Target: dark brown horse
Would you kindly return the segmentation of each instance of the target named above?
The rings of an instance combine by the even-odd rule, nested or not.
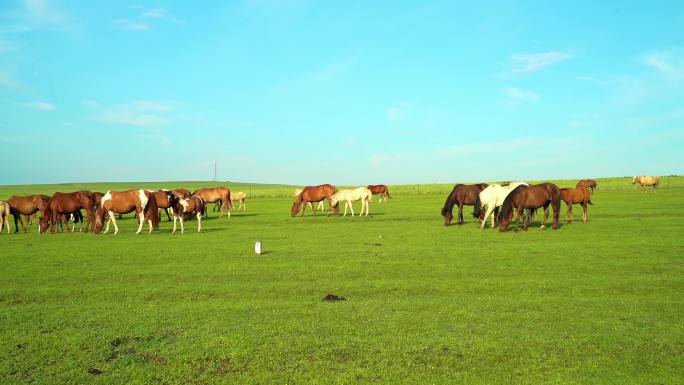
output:
[[[593,193],[595,188],[597,188],[597,184],[595,180],[591,179],[582,179],[584,180],[580,180],[577,184],[576,187],[580,187],[587,188],[591,189],[591,193]]]
[[[49,226],[52,234],[55,230],[55,226],[61,223],[64,217],[68,217],[73,213],[82,209],[86,209],[86,215],[88,222],[86,228],[86,232],[95,224],[93,208],[95,207],[95,198],[91,192],[84,190],[70,193],[56,192],[46,204],[39,225],[39,233],[44,233]]]
[[[522,215],[523,210],[528,209],[529,213],[523,223],[523,229],[527,229],[529,225],[531,218],[536,210],[543,207],[544,211],[544,219],[540,228],[544,229],[548,216],[548,207],[552,206],[554,212],[553,221],[553,230],[557,229],[560,207],[561,191],[555,184],[549,183],[541,183],[543,184],[529,186],[523,185],[516,187],[505,199],[499,213],[500,231],[506,231],[515,211],[516,217],[516,222]]]
[[[452,191],[447,198],[441,213],[444,219],[445,226],[450,225],[453,218],[453,209],[454,205],[458,205],[458,220],[457,222],[459,225],[464,223],[463,212],[463,205],[475,205],[476,202],[481,191],[485,189],[488,185],[483,183],[479,184],[468,185],[460,184],[455,185]]]
[[[177,202],[180,198],[170,190],[165,190],[161,190],[149,191],[152,195],[155,200],[158,209],[162,210],[166,213],[169,223],[172,219],[172,218],[168,211],[170,208],[173,212],[175,206]],[[161,222],[161,210],[158,216]]]
[[[135,211],[140,222],[136,234],[140,233],[146,220],[148,221],[149,229],[150,233],[158,227],[158,209],[154,198],[151,192],[140,189],[117,191],[109,191],[102,197],[101,204],[97,210],[94,231],[100,233],[104,224],[104,215],[108,214],[108,219],[104,234],[108,232],[110,222],[113,222],[115,230],[114,234],[118,234],[118,228],[114,214],[126,214]]]
[[[291,208],[291,216],[296,216],[299,212],[303,202],[304,203],[301,215],[303,217],[306,210],[307,204],[308,202],[315,203],[325,200],[324,199],[328,201],[330,208],[336,215],[339,211],[338,208],[332,206],[331,198],[337,191],[334,185],[328,184],[323,184],[316,186],[307,186],[303,188],[301,193],[296,197]],[[315,217],[316,214],[315,205],[311,205]]]
[[[389,197],[390,199],[391,197],[387,186],[382,184],[380,185],[368,185],[367,188],[371,191],[373,195],[380,195],[379,200],[380,203],[382,203],[384,197],[385,203]]]
[[[567,207],[566,222],[571,224],[573,217],[572,208],[574,204],[581,204],[583,211],[582,219],[583,223],[587,223],[587,210],[588,204],[593,204],[591,201],[591,194],[588,188],[580,187],[575,188],[561,188],[561,199],[566,203]]]
[[[10,214],[14,217],[15,232],[19,232],[19,224],[23,229],[26,233],[26,225],[21,216],[24,215],[29,217],[33,215],[37,212],[43,210],[50,197],[40,194],[41,195],[18,196],[13,196],[8,199],[7,202],[10,206]]]
[[[192,195],[196,195],[203,199],[205,204],[204,209],[204,215],[207,216],[206,211],[206,205],[210,203],[214,203],[221,202],[221,211],[219,217],[220,219],[225,211],[229,212],[227,213],[230,218],[233,207],[231,197],[231,193],[229,189],[225,187],[215,187],[213,188],[205,188],[199,189],[194,191]]]

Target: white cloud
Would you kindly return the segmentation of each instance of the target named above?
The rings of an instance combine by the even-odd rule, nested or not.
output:
[[[46,102],[32,102],[28,103],[21,103],[22,106],[36,110],[45,111],[51,111],[56,109],[57,108],[54,104]]]
[[[171,118],[166,113],[171,112],[174,108],[174,104],[165,101],[145,100],[140,100],[121,105],[105,108],[92,118],[104,123],[129,125],[142,127],[166,125],[171,122]]]
[[[415,107],[413,103],[404,101],[396,105],[391,107],[387,108],[386,112],[387,118],[390,122],[397,123],[407,118],[411,112],[415,110]]]
[[[548,51],[550,52],[545,52],[530,54],[517,54],[511,56],[512,66],[512,72],[515,74],[524,74],[538,71],[552,64],[561,62],[569,59],[573,57],[573,55],[562,51]]]
[[[151,27],[147,23],[132,21],[125,19],[117,19],[112,22],[114,26],[122,30],[141,31],[147,30]]]
[[[675,55],[669,52],[653,52],[645,54],[641,58],[641,62],[645,65],[654,69],[671,81],[678,82],[684,80],[684,60],[678,60]]]
[[[69,15],[64,11],[54,6],[54,2],[49,0],[24,0],[22,1],[26,15],[26,17],[31,25],[36,28],[67,29],[70,27]]]
[[[537,103],[540,98],[538,94],[532,91],[518,88],[510,87],[506,87],[501,90],[506,97],[504,104],[507,109],[512,108],[522,103]]]

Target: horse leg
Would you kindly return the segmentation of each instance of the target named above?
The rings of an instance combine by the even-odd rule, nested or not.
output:
[[[546,206],[544,208],[544,216],[542,224],[540,228],[543,229],[545,228],[545,224],[548,219],[549,212],[549,208],[550,207]]]
[[[307,202],[303,205],[302,214],[301,212],[301,217],[303,217],[305,213],[307,205],[307,204],[308,203],[308,205],[311,205],[311,203],[312,202]],[[313,210],[313,207],[312,208]]]
[[[201,217],[202,217],[201,213],[197,213],[196,218],[197,216],[198,226],[198,234],[201,230]]]
[[[464,223],[463,214],[463,203],[461,202],[459,202],[458,207],[458,218],[457,220],[459,225],[463,224]]]
[[[586,202],[583,202],[582,206],[583,210],[583,217],[582,215],[583,223],[586,224],[587,222],[587,207],[588,207]]]
[[[352,214],[352,218],[355,214],[353,209],[353,205],[351,200],[348,200],[347,202],[350,208]]]
[[[142,207],[138,208],[137,206],[136,208],[137,210],[136,211],[138,216],[139,222],[139,226],[137,232],[136,230],[136,235],[140,234],[144,225],[145,221],[144,217],[144,213]]]
[[[175,234],[177,227],[177,216],[174,212],[173,221],[173,227],[172,234]]]

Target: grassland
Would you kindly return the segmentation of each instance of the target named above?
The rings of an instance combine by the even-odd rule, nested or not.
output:
[[[134,384],[330,384],[375,383],[397,384],[502,383],[527,384],[676,384],[684,377],[684,178],[674,177],[670,188],[642,196],[624,177],[600,181],[589,212],[589,223],[564,225],[556,231],[533,228],[526,232],[481,231],[468,216],[466,225],[445,227],[439,214],[450,185],[392,186],[393,201],[385,204],[372,203],[370,218],[289,217],[291,186],[228,184],[235,189],[251,192],[247,213],[217,220],[215,213],[205,222],[203,232],[171,236],[166,221],[159,232],[134,236],[134,218],[123,219],[119,236],[70,233],[0,235],[0,383],[5,384]],[[207,183],[0,186],[0,198],[15,194],[107,188],[196,186]],[[346,297],[348,301],[324,303],[321,299],[327,292]],[[254,240],[262,240],[267,253],[256,257],[253,252]]]

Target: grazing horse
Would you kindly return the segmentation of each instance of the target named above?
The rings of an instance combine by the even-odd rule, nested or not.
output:
[[[26,225],[21,216],[24,215],[30,216],[34,214],[38,211],[43,211],[45,204],[51,198],[45,195],[30,195],[28,196],[13,196],[8,199],[7,202],[10,206],[10,214],[14,217],[15,232],[19,232],[19,224],[23,229],[26,233]]]
[[[545,224],[548,218],[548,208],[550,204],[554,210],[553,224],[552,228],[557,230],[561,195],[560,190],[555,184],[549,183],[543,183],[538,185],[521,185],[517,187],[506,197],[499,213],[499,221],[500,231],[506,231],[515,211],[517,215],[516,221],[521,217],[523,209],[529,209],[530,211],[523,224],[523,229],[527,230],[532,216],[538,208],[544,207],[544,219],[541,226],[541,230],[545,228]]]
[[[498,213],[498,209],[503,203],[505,199],[512,190],[521,185],[529,185],[524,182],[515,182],[505,185],[501,185],[497,184],[491,185],[481,191],[474,205],[474,209],[473,216],[477,218],[481,221],[481,229],[484,229],[486,224],[487,218],[491,217],[491,228],[495,228],[495,218]]]
[[[464,224],[463,213],[463,205],[474,205],[481,191],[485,189],[488,185],[483,183],[479,184],[469,185],[459,184],[455,185],[452,191],[447,198],[441,213],[444,219],[445,226],[450,225],[453,218],[453,206],[458,205],[458,224]]]
[[[365,187],[360,187],[352,190],[338,190],[331,198],[331,206],[337,208],[340,201],[345,201],[344,217],[347,213],[347,206],[351,209],[352,216],[354,216],[354,211],[351,201],[361,200],[361,211],[359,215],[363,215],[364,207],[366,211],[365,216],[368,216],[369,210],[369,204],[372,197],[372,191]]]
[[[588,204],[593,204],[591,201],[591,194],[588,188],[581,187],[575,188],[564,188],[560,189],[561,193],[561,199],[565,202],[567,206],[566,223],[571,223],[573,219],[573,215],[572,210],[573,204],[581,204],[583,211],[582,220],[586,225],[587,219],[587,210]]]
[[[1,201],[0,202],[0,234],[2,231],[4,225],[7,229],[7,233],[10,234],[10,212],[11,210],[10,206],[7,202]]]
[[[86,209],[86,215],[88,222],[85,232],[89,231],[95,222],[93,209],[95,206],[95,199],[91,191],[80,191],[69,193],[56,192],[46,204],[43,211],[43,215],[39,223],[39,233],[45,232],[49,225],[51,233],[54,233],[56,225],[61,224],[63,217],[68,216],[82,209]]]
[[[196,195],[192,195],[187,198],[181,198],[176,201],[173,208],[174,218],[174,224],[172,234],[175,234],[177,228],[176,223],[177,219],[180,219],[181,234],[184,234],[184,216],[195,214],[198,222],[198,234],[201,230],[201,220],[203,212],[205,212],[205,203],[203,199]]]
[[[597,188],[597,184],[595,180],[591,179],[582,179],[577,183],[576,187],[578,188],[580,187],[587,188],[591,189],[591,193],[593,193],[595,188]]]
[[[379,200],[380,203],[382,203],[384,197],[385,203],[389,197],[390,199],[391,197],[387,186],[382,184],[380,185],[368,185],[367,188],[371,191],[373,195],[377,195],[378,194],[380,195]]]
[[[243,192],[237,192],[232,194],[231,195],[231,200],[234,201],[239,201],[240,203],[239,208],[238,206],[237,211],[240,211],[241,207],[245,212],[246,208],[246,204],[245,203],[247,195]]]
[[[632,183],[633,184],[639,183],[640,187],[642,193],[645,193],[646,187],[652,186],[654,189],[654,194],[659,184],[659,176],[633,176]]]
[[[317,206],[317,210],[322,211],[324,210],[324,203],[323,201],[319,201]],[[302,189],[295,189],[293,192],[293,197],[295,197],[295,198],[304,190]],[[308,206],[313,210],[313,207],[312,202],[307,202]]]
[[[191,196],[192,194],[189,190],[182,188],[177,188],[179,189],[175,189],[171,190],[172,192],[173,193],[180,198],[187,198]]]
[[[324,185],[312,186],[308,186],[304,187],[301,193],[297,195],[291,208],[291,216],[295,216],[299,213],[302,203],[305,203],[301,215],[303,217],[306,210],[306,203],[311,203],[322,202],[323,200],[327,200],[331,211],[333,207],[331,199],[336,192],[335,186],[328,184],[322,184]],[[315,209],[312,205],[312,210],[315,217],[316,211]],[[338,209],[334,207],[334,213],[338,214]]]
[[[141,233],[145,220],[148,220],[149,232],[158,227],[158,209],[153,194],[142,189],[132,189],[134,190],[116,191],[108,191],[102,198],[100,207],[97,210],[95,232],[99,234],[102,230],[104,219],[104,215],[108,213],[108,219],[104,233],[108,232],[110,223],[113,222],[115,230],[114,235],[118,234],[118,228],[114,214],[126,214],[135,211],[139,220],[139,226],[136,235]]]
[[[158,220],[161,221],[161,210],[164,210],[167,216],[168,221],[171,221],[171,217],[168,210],[170,209],[173,211],[176,201],[180,198],[171,191],[172,190],[167,190],[161,189],[162,190],[149,191],[154,199],[158,209]]]
[[[231,193],[229,189],[224,187],[215,187],[213,188],[204,188],[196,190],[191,195],[196,195],[203,199],[205,212],[204,215],[208,216],[206,213],[206,205],[210,203],[216,203],[220,201],[221,205],[221,212],[219,218],[221,218],[225,210],[228,212],[228,217],[230,217],[233,209],[231,198]]]

